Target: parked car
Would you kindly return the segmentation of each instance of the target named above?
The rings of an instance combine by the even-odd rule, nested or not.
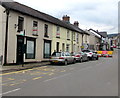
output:
[[[50,58],[50,60],[51,64],[58,63],[62,63],[66,65],[69,63],[75,63],[76,61],[77,60],[73,57],[71,55],[69,52],[54,52]]]
[[[89,61],[89,59],[86,53],[82,52],[78,52],[80,53],[81,56],[82,54],[82,61]]]
[[[76,59],[76,61],[80,62],[87,61],[88,61],[88,58],[86,53],[83,52],[75,53],[76,52],[70,54]]]
[[[83,50],[82,52],[86,53],[88,58],[91,60],[98,60],[99,58],[99,56],[98,56],[96,51],[92,50]]]

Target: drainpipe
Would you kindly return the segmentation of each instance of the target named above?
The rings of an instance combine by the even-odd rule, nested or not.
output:
[[[82,34],[82,46],[83,44],[83,38],[84,34]]]
[[[82,48],[81,48],[83,51],[83,40],[84,32],[82,35]]]
[[[3,12],[6,12],[6,26],[5,39],[5,45],[4,58],[4,65],[7,64],[7,50],[8,46],[7,48],[8,44],[8,26],[9,14],[9,10],[7,9]]]

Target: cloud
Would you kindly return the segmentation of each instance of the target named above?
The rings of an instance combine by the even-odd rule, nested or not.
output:
[[[58,18],[61,19],[63,15],[69,15],[71,18],[71,23],[73,23],[75,21],[79,21],[81,27],[86,27],[82,29],[92,27],[93,29],[97,29],[97,28],[101,30],[107,31],[111,33],[113,32],[117,32],[118,20],[118,1],[120,0],[15,0],[29,6],[45,13],[49,14]]]

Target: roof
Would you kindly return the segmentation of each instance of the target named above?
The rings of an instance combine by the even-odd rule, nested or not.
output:
[[[118,36],[120,34],[116,33],[118,34],[108,34],[108,38],[110,38]]]
[[[104,38],[108,37],[107,36],[107,32],[98,32],[98,29],[97,31],[92,29],[87,30],[90,31],[92,31],[101,36]]]
[[[19,12],[23,14],[31,16],[35,18],[37,18],[46,22],[52,23],[53,24],[58,25],[65,28],[69,29],[73,31],[75,31],[80,33],[84,33],[85,32],[81,29],[71,24],[69,24],[59,19],[52,16],[39,11],[25,5],[21,4],[17,2],[4,2],[0,3],[0,4],[7,9]]]
[[[101,35],[98,33],[99,32],[92,29],[87,30],[91,32],[90,33],[94,34],[97,38],[101,39]]]
[[[106,38],[107,36],[107,32],[98,32],[98,35],[99,33],[102,37]]]

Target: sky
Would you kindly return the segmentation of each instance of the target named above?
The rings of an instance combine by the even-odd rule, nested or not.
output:
[[[63,15],[67,15],[70,16],[70,23],[74,24],[74,21],[78,21],[79,23],[79,27],[84,30],[86,29],[90,29],[91,28],[95,30],[101,31],[105,31],[109,34],[114,33],[118,33],[118,4],[119,0],[13,0],[19,2],[35,9],[45,13],[53,16],[57,18],[62,19]]]

